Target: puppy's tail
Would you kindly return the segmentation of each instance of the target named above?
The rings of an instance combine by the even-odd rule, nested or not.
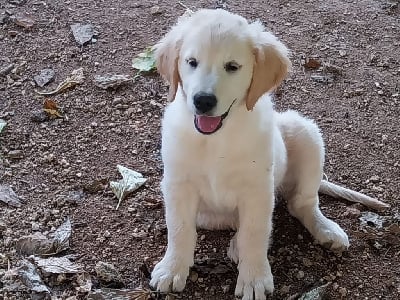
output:
[[[331,196],[337,198],[341,198],[349,201],[354,202],[360,203],[366,206],[374,209],[379,210],[390,207],[391,206],[378,200],[370,197],[366,195],[330,182],[326,180],[322,180],[319,190],[320,193]]]

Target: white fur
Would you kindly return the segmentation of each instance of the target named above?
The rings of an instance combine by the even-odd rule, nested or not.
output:
[[[242,17],[219,10],[202,10],[191,17],[180,21],[161,42],[160,48],[171,39],[180,44],[178,63],[180,82],[174,101],[166,108],[162,126],[162,155],[164,166],[164,176],[162,182],[168,232],[168,245],[165,256],[156,266],[152,274],[151,285],[164,292],[170,290],[179,291],[183,290],[193,258],[196,241],[196,226],[213,229],[230,227],[238,231],[232,240],[228,254],[238,265],[239,272],[235,293],[243,299],[266,299],[265,292],[273,293],[273,278],[267,255],[272,226],[272,215],[274,207],[275,191],[279,189],[287,200],[290,213],[301,221],[318,242],[332,249],[343,250],[349,246],[347,235],[337,224],[323,216],[318,206],[318,190],[321,182],[324,159],[324,147],[321,135],[316,125],[293,111],[275,113],[269,94],[262,95],[251,112],[246,109],[246,96],[253,78],[256,61],[254,51],[266,46],[277,55],[267,59],[282,59],[282,65],[287,57],[287,50],[272,34],[265,32],[260,23],[249,24]],[[219,102],[213,114],[220,115],[227,110],[232,101],[236,100],[221,129],[210,135],[203,135],[195,130],[193,123],[193,94],[199,91],[214,92]],[[226,74],[223,68],[224,62],[234,59],[243,66],[236,74]],[[189,56],[199,60],[199,66],[194,70],[189,67],[186,60]],[[257,45],[264,38],[264,45]]]

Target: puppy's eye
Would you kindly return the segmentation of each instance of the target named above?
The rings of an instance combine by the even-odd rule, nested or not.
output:
[[[186,60],[189,65],[193,68],[196,68],[198,65],[198,63],[196,59],[194,58],[190,58]]]
[[[237,71],[241,68],[241,67],[242,66],[237,63],[233,61],[229,62],[224,65],[225,70],[229,73],[233,73]]]

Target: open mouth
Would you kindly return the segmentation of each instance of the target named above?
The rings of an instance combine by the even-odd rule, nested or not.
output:
[[[228,109],[225,113],[219,116],[196,115],[194,117],[194,124],[197,131],[203,134],[209,135],[214,133],[219,129],[221,128],[223,124],[223,120],[227,117],[232,106],[236,100],[234,100]]]

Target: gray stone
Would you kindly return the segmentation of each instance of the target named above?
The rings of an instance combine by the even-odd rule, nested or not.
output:
[[[34,76],[34,79],[36,83],[38,86],[43,87],[54,79],[55,73],[52,69],[42,69],[38,75]]]

